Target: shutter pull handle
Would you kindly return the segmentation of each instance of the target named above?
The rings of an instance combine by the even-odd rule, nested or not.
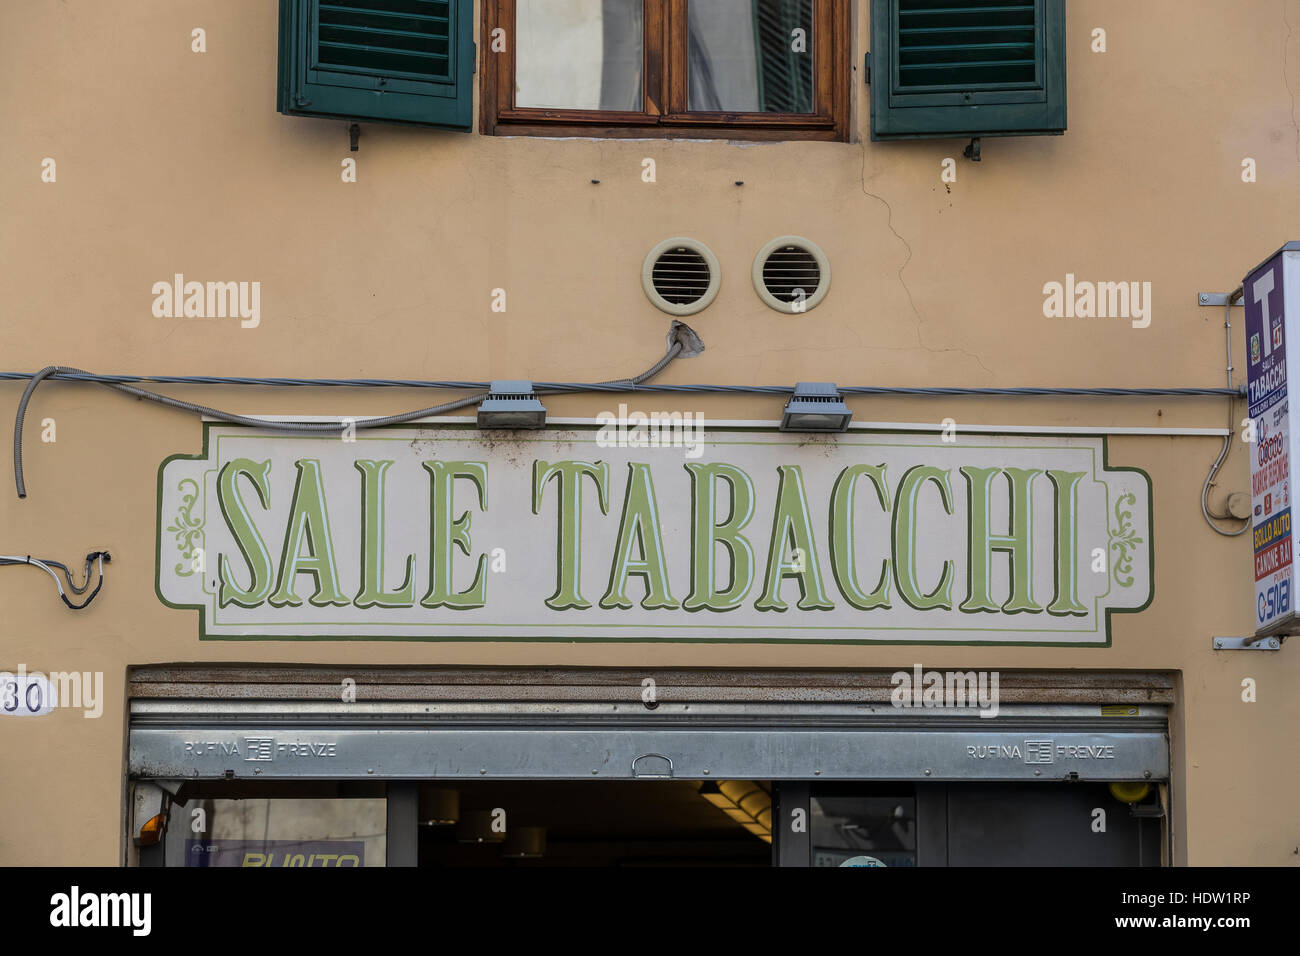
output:
[[[632,778],[647,779],[669,779],[673,777],[674,769],[672,759],[666,755],[655,753],[645,753],[633,759],[631,766]],[[647,758],[657,758],[667,763],[667,773],[638,772],[637,767],[638,763]]]
[[[359,146],[360,128],[358,123],[353,123],[349,126],[350,146],[350,150],[354,152],[359,151]]]
[[[974,162],[981,162],[981,141],[980,137],[973,137],[970,143],[964,148],[963,155]]]

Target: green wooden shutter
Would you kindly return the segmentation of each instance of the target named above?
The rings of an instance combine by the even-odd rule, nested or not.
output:
[[[280,0],[278,110],[287,114],[416,124],[469,131],[472,124],[472,87],[475,57],[472,20],[473,0]]]
[[[1062,0],[872,0],[871,139],[1058,134],[1066,129],[1065,10]]]

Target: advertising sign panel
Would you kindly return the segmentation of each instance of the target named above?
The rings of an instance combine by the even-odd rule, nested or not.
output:
[[[1252,422],[1251,471],[1256,635],[1284,632],[1295,626],[1295,606],[1291,492],[1295,489],[1291,452],[1294,445],[1289,403],[1291,379],[1297,369],[1287,363],[1288,341],[1300,320],[1300,243],[1289,243],[1251,273],[1243,281],[1248,372],[1248,413]]]

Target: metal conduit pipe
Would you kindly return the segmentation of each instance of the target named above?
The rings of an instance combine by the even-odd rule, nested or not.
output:
[[[1250,518],[1242,519],[1234,517],[1231,513],[1219,514],[1214,513],[1209,509],[1208,498],[1210,489],[1215,484],[1214,480],[1229,456],[1233,441],[1236,435],[1234,417],[1234,399],[1228,398],[1228,433],[1224,438],[1223,446],[1204,483],[1201,498],[1201,509],[1206,522],[1218,534],[1229,537],[1238,536],[1253,526]],[[1232,305],[1244,295],[1244,286],[1239,286],[1230,294],[1225,302],[1225,334],[1227,361],[1226,366],[1227,385],[1231,388],[1234,368],[1232,362],[1231,323],[1230,317]],[[1243,526],[1234,531],[1225,531],[1215,523],[1215,519],[1244,521]]]
[[[196,413],[228,423],[291,434],[316,433],[332,434],[342,432],[350,427],[360,429],[380,427],[436,416],[481,402],[488,395],[485,391],[430,407],[393,415],[350,421],[298,421],[276,422],[237,414],[151,392],[119,381],[98,382],[121,392],[165,406]],[[15,420],[13,454],[15,480],[18,499],[25,499],[26,491],[22,463],[22,439],[26,411],[35,389],[44,379],[68,373],[76,374],[84,381],[99,381],[93,374],[83,370],[49,365],[31,377],[20,399]],[[647,370],[634,377],[597,383],[598,386],[637,386],[656,375],[681,354],[686,343],[674,334],[679,323],[675,323],[670,338],[671,343],[665,355]],[[558,392],[578,389],[554,388],[547,391]]]
[[[222,384],[293,387],[407,387],[459,389],[487,387],[487,383],[462,381],[427,381],[375,379],[312,379],[212,376],[161,376],[105,375],[68,367],[50,366],[35,373],[0,372],[0,381],[28,379],[15,418],[13,461],[18,498],[27,497],[22,465],[22,436],[26,411],[36,386],[46,378],[99,384],[164,406],[197,413],[224,422],[291,434],[340,432],[347,428],[371,428],[429,418],[479,403],[487,394],[482,392],[411,412],[354,421],[275,421],[232,413],[137,388],[129,383],[147,382],[163,384]],[[1244,389],[1232,385],[1230,329],[1227,387],[1093,387],[1053,386],[971,387],[923,386],[840,386],[842,395],[1033,397],[1229,397],[1229,432],[1232,428],[1231,401],[1244,395]],[[682,322],[674,321],[668,336],[669,350],[654,366],[631,378],[588,383],[560,382],[534,382],[537,393],[610,393],[633,392],[790,395],[793,386],[691,384],[679,385],[646,383],[676,358],[697,355],[705,348],[695,333]],[[1211,476],[1211,480],[1228,455],[1230,435]]]

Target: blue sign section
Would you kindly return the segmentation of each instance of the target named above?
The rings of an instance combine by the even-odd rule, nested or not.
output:
[[[1249,275],[1244,283],[1245,319],[1248,365],[1248,396],[1250,417],[1258,417],[1287,393],[1284,309],[1283,255],[1279,254]]]

